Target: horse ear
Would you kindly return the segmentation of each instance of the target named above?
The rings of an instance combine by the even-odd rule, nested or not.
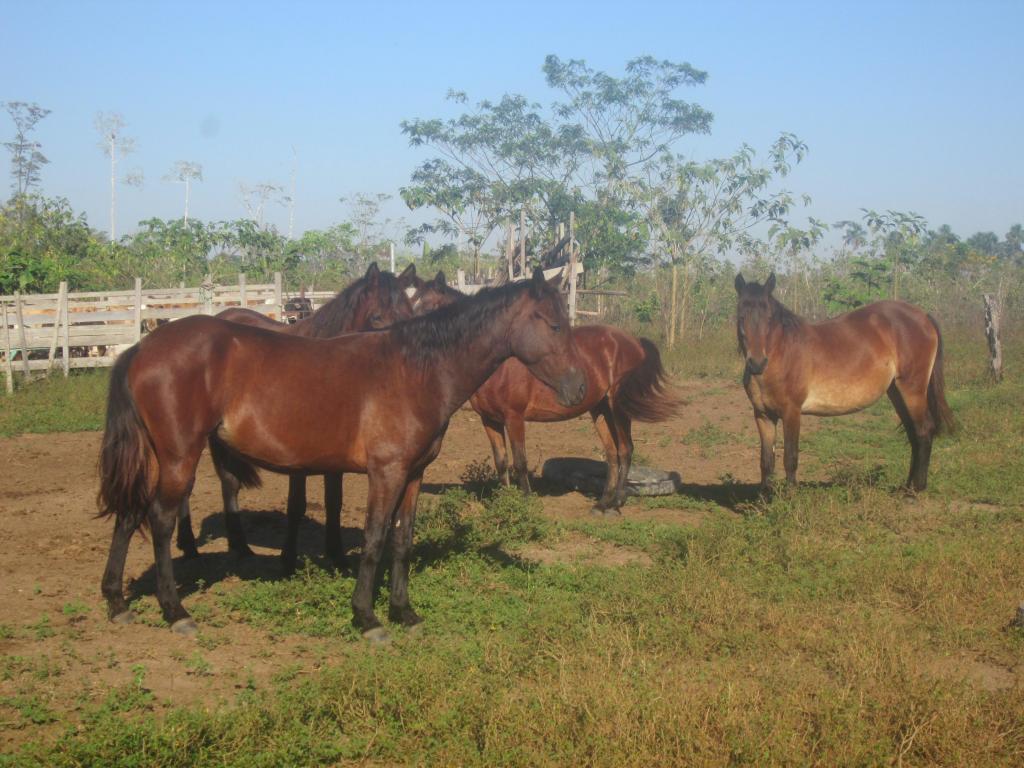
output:
[[[406,285],[415,283],[417,277],[415,263],[411,263],[399,274],[399,279]]]
[[[776,286],[776,278],[774,272],[771,272],[765,284],[765,288],[769,294],[773,292]]]
[[[434,281],[438,287],[443,289],[447,284],[445,273],[440,269],[435,276]]]
[[[534,270],[531,281],[531,294],[536,297],[539,297],[543,295],[543,290],[546,286],[546,282],[543,270],[539,265]]]
[[[364,276],[364,278],[369,286],[374,287],[378,284],[378,282],[380,271],[375,261],[368,268]]]
[[[734,283],[737,293],[740,293],[746,285],[746,282],[741,273],[737,273]]]

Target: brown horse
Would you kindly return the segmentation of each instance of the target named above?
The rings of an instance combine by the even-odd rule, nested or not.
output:
[[[900,301],[880,301],[823,322],[807,323],[774,298],[775,279],[774,272],[763,285],[747,283],[739,273],[734,282],[738,294],[737,335],[740,352],[745,356],[744,386],[752,404],[761,442],[761,483],[766,488],[774,471],[774,451],[777,421],[782,418],[784,437],[784,460],[787,482],[796,483],[801,415],[836,416],[863,410],[887,392],[901,420],[911,445],[911,463],[907,486],[917,491],[926,489],[933,436],[954,426],[953,416],[944,396],[942,337],[936,320],[919,308]]]
[[[605,488],[594,508],[595,513],[616,515],[626,498],[625,488],[633,453],[631,431],[632,421],[658,422],[669,418],[679,405],[667,392],[660,354],[654,343],[610,326],[594,325],[575,328],[574,336],[587,381],[587,397],[571,408],[558,403],[549,388],[544,386],[523,364],[514,359],[507,360],[470,399],[470,404],[480,416],[492,449],[497,474],[506,484],[510,483],[505,437],[506,429],[513,456],[513,467],[520,487],[525,493],[530,491],[525,441],[525,422],[553,422],[573,419],[589,412],[605,451],[608,468]],[[414,305],[427,309],[465,299],[463,294],[447,286],[442,272],[432,281],[426,282],[414,296]]]
[[[389,272],[382,272],[372,263],[363,277],[354,282],[310,316],[291,324],[277,321],[247,308],[230,308],[218,313],[217,318],[291,335],[309,338],[328,338],[342,333],[382,328],[412,316],[412,306],[406,291],[422,285],[412,264],[397,278]],[[209,442],[215,467],[221,481],[227,538],[230,550],[242,556],[252,554],[246,540],[239,513],[238,495],[240,488],[259,486],[259,477],[254,467],[223,449],[215,435],[210,435]],[[324,506],[327,519],[325,549],[327,556],[339,561],[343,555],[339,536],[342,499],[342,475],[328,474],[324,476]],[[177,544],[187,557],[199,557],[192,528],[189,504],[186,498],[178,525]],[[306,475],[292,474],[289,478],[288,508],[290,517],[304,515],[306,507]],[[295,567],[297,549],[293,546],[282,551],[285,572],[292,573]]]
[[[170,545],[178,509],[193,485],[197,463],[208,435],[215,433],[225,450],[259,466],[284,473],[367,473],[369,485],[364,547],[352,603],[355,623],[371,641],[387,637],[373,611],[373,585],[386,533],[392,532],[390,619],[410,626],[420,621],[408,599],[409,556],[416,503],[424,471],[438,454],[450,417],[505,359],[514,355],[557,392],[567,406],[582,401],[587,390],[562,299],[538,270],[530,281],[494,289],[424,317],[402,322],[382,331],[346,335],[324,340],[290,336],[199,315],[162,327],[120,356],[112,372],[100,464],[100,511],[117,517],[102,587],[112,621],[125,623],[133,618],[123,595],[123,568],[130,538],[139,525],[149,525],[157,570],[157,594],[164,617],[178,633],[193,634],[197,627],[181,604],[174,579]]]

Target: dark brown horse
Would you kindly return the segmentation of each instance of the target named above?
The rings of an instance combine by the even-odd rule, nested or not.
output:
[[[140,524],[150,527],[156,563],[158,597],[164,617],[178,633],[193,634],[197,628],[182,605],[175,585],[170,544],[179,507],[191,490],[198,460],[208,436],[215,433],[225,451],[265,468],[286,473],[366,472],[369,482],[364,548],[352,602],[355,623],[370,640],[386,636],[372,608],[374,579],[386,535],[390,529],[393,550],[389,617],[408,626],[421,621],[408,602],[408,569],[415,509],[424,470],[438,454],[450,417],[507,357],[518,357],[568,405],[579,403],[587,392],[562,299],[537,270],[532,280],[488,291],[424,317],[399,323],[387,330],[310,340],[199,315],[162,327],[120,356],[112,372],[100,464],[100,511],[117,517],[102,587],[112,621],[123,622],[133,619],[123,594],[123,568],[130,538]]]
[[[774,298],[775,276],[771,274],[765,284],[747,283],[739,273],[734,281],[738,295],[737,334],[740,351],[745,357],[744,386],[752,404],[761,442],[761,483],[766,488],[774,471],[774,449],[778,419],[783,422],[786,481],[796,483],[801,415],[836,416],[863,410],[887,392],[901,420],[911,445],[911,463],[907,486],[918,491],[926,489],[933,436],[955,424],[944,394],[942,339],[937,322],[921,309],[900,301],[880,301],[823,322],[807,323]]]
[[[610,326],[594,325],[575,328],[574,336],[587,381],[587,397],[578,404],[568,407],[556,401],[553,393],[516,359],[508,359],[469,400],[481,418],[492,449],[497,475],[508,485],[510,481],[505,436],[506,430],[513,457],[513,466],[519,486],[525,493],[530,491],[525,441],[525,422],[553,422],[573,419],[589,412],[605,451],[608,468],[605,488],[594,508],[595,513],[616,514],[626,499],[625,487],[633,454],[632,421],[657,422],[670,418],[678,405],[665,388],[665,374],[657,347],[650,341]],[[442,273],[424,284],[414,296],[414,304],[427,309],[464,299],[465,295],[447,286]]]
[[[230,308],[218,314],[218,318],[291,335],[313,338],[328,338],[342,333],[378,329],[412,316],[412,306],[406,291],[422,286],[412,264],[397,278],[389,272],[381,272],[375,263],[370,265],[363,277],[355,281],[312,315],[292,324],[276,321],[260,313],[244,308]],[[254,467],[223,450],[215,436],[211,435],[209,443],[215,467],[221,480],[227,538],[230,550],[241,555],[251,555],[239,515],[238,493],[241,487],[259,486],[259,477]],[[341,475],[324,475],[324,504],[327,521],[337,521],[326,526],[325,552],[330,557],[340,561],[342,554],[339,536],[342,495]],[[177,544],[187,557],[199,557],[192,528],[189,504],[186,499],[178,525]],[[304,515],[306,507],[306,476],[294,474],[289,477],[288,509],[290,515]],[[296,553],[294,546],[283,550],[282,555],[286,572],[294,572]]]

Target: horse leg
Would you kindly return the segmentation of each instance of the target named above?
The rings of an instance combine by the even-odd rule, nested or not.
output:
[[[287,519],[288,523],[286,541],[281,553],[282,568],[285,574],[290,576],[295,573],[297,558],[297,544],[299,527],[306,513],[306,476],[299,474],[289,476],[289,488],[287,506]]]
[[[198,558],[199,554],[192,526],[190,512],[190,500],[187,498],[182,501],[178,520],[177,539],[177,546],[179,550],[183,552],[185,558],[189,559]]]
[[[793,485],[797,483],[796,477],[798,462],[800,426],[801,416],[799,408],[792,408],[782,416],[784,439],[784,462],[787,483]]]
[[[777,418],[772,418],[764,413],[755,412],[755,422],[760,438],[761,451],[760,456],[761,484],[762,490],[768,490],[775,468],[775,447],[777,432]]]
[[[631,467],[632,457],[634,449],[631,433],[631,418],[619,409],[615,408],[613,403],[612,412],[616,428],[615,432],[618,440],[618,474],[614,505],[617,510],[626,502],[626,485]]]
[[[402,498],[396,511],[393,529],[391,534],[392,552],[389,615],[390,621],[410,627],[423,621],[411,607],[408,595],[409,557],[412,546],[416,506],[423,475],[419,475],[410,479],[405,488]]]
[[[164,618],[171,626],[172,631],[185,635],[193,635],[197,630],[195,623],[181,604],[175,581],[170,547],[180,503],[165,505],[158,500],[152,503],[148,512],[148,518],[152,539],[157,576],[157,596]]]
[[[215,470],[220,480],[226,533],[230,551],[240,556],[249,556],[254,554],[248,545],[242,524],[238,496],[241,485],[241,481],[237,474],[230,469],[232,463],[228,458],[226,450],[220,442],[210,437],[209,443]],[[179,538],[181,532],[179,527]]]
[[[496,472],[499,481],[506,486],[510,486],[510,480],[505,440],[505,431],[504,426],[501,422],[482,416],[482,423],[492,449]]]
[[[325,535],[325,556],[340,567],[344,567],[346,558],[341,535],[342,481],[342,474],[324,474]]]
[[[407,485],[407,476],[404,467],[385,467],[369,473],[369,488],[364,540],[360,565],[352,598],[353,622],[362,632],[366,639],[376,642],[386,641],[387,636],[373,610],[373,589],[378,565],[385,537],[396,506]]]
[[[934,420],[928,408],[927,391],[927,380],[918,381],[898,378],[889,387],[888,394],[902,422],[911,445],[911,465],[906,486],[915,491],[922,491],[926,489],[932,442],[936,427]]]
[[[605,488],[591,511],[596,514],[602,514],[614,505],[619,473],[618,442],[614,433],[615,426],[608,401],[605,399],[591,411],[593,423],[605,452],[607,468]]]
[[[249,556],[253,553],[247,542],[246,536],[242,525],[238,497],[240,482],[236,476],[227,470],[221,470],[217,473],[220,475],[225,518],[225,526],[230,551],[240,556]]]
[[[517,477],[520,490],[527,495],[531,491],[528,472],[528,465],[525,447],[525,422],[521,416],[515,414],[508,419],[507,426],[508,434],[513,456],[514,471]]]
[[[116,623],[122,624],[131,622],[136,616],[130,611],[123,593],[123,574],[126,557],[131,538],[137,527],[135,520],[129,520],[126,516],[118,515],[115,522],[109,554],[101,585],[101,590],[108,604],[108,618]]]

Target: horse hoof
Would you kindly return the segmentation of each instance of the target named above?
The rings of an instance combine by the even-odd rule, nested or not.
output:
[[[198,632],[198,628],[195,622],[191,617],[176,620],[171,626],[171,631],[185,637],[194,637]]]
[[[126,625],[134,622],[136,615],[132,610],[125,610],[111,617],[110,621],[115,624],[122,625]]]
[[[383,627],[379,626],[362,632],[362,636],[369,644],[377,646],[390,644],[391,637]]]
[[[254,554],[253,550],[246,544],[239,545],[237,546],[229,544],[229,551],[233,553],[236,556],[242,558],[253,556]]]
[[[603,511],[603,516],[606,518],[620,518],[622,515],[620,508],[611,507]]]
[[[198,549],[194,548],[184,549],[183,547],[182,551],[182,555],[183,559],[187,560],[198,559],[200,556]]]
[[[602,517],[606,514],[606,510],[600,506],[596,505],[591,508],[590,513],[593,516],[598,517]]]

